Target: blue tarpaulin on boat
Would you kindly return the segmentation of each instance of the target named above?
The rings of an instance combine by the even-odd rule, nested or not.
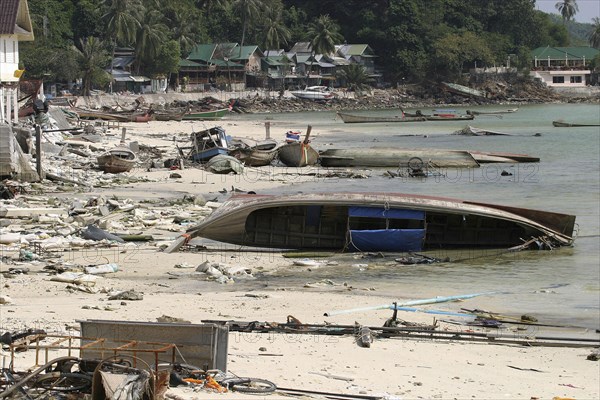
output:
[[[394,251],[398,252],[411,251],[420,251],[425,237],[425,229],[386,229],[384,230],[350,230],[350,247],[356,251]]]
[[[425,220],[425,212],[417,210],[397,209],[390,209],[371,207],[351,206],[353,207],[349,207],[349,217],[366,217],[377,218],[400,219]]]

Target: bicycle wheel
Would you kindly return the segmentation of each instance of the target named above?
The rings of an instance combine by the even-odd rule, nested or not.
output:
[[[223,386],[227,387],[228,389],[244,393],[264,394],[274,392],[277,388],[275,384],[267,380],[258,378],[228,378],[230,379],[225,379],[220,382],[219,383]]]
[[[57,371],[40,375],[32,382],[30,387],[48,390],[64,392],[68,392],[85,391],[91,389],[92,377],[84,374],[76,373],[65,373]]]

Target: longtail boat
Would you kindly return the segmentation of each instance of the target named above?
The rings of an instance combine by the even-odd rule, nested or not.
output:
[[[184,120],[217,120],[221,119],[229,112],[230,112],[229,108],[225,108],[221,109],[202,111],[191,111],[184,114],[182,118]]]

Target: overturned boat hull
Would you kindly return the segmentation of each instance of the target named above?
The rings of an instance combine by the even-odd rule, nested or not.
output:
[[[418,149],[386,148],[329,149],[320,153],[321,166],[328,167],[405,167],[414,164],[418,167],[424,167],[431,165],[440,168],[461,168],[478,167],[479,165],[470,153],[466,151],[452,150]]]
[[[543,243],[545,248],[549,248],[572,244],[575,216],[542,211],[486,204],[445,198],[403,194],[349,193],[315,193],[294,195],[274,196],[243,195],[233,197],[197,226],[189,230],[187,234],[239,245],[277,248],[330,249],[361,251],[389,251],[394,252],[458,248],[507,248],[521,246],[525,243]]]

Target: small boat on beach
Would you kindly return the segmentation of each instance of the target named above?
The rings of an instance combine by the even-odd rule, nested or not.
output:
[[[97,160],[100,169],[106,173],[115,173],[128,172],[131,170],[138,160],[134,152],[125,147],[117,147],[107,151],[99,156],[98,156]]]
[[[226,114],[230,112],[230,108],[224,108],[222,109],[213,110],[197,111],[188,111],[182,116],[182,120],[218,120],[223,118]]]
[[[156,121],[181,121],[186,113],[189,111],[185,109],[181,110],[173,110],[155,111],[154,116]]]
[[[180,149],[180,151],[189,150],[187,158],[195,162],[205,162],[217,155],[227,155],[229,152],[229,147],[227,135],[223,129],[219,126],[192,133],[190,138],[192,143],[191,148]]]
[[[337,112],[337,114],[341,119],[345,123],[391,123],[416,122],[422,122],[427,119],[423,116],[404,116],[406,115],[388,117],[369,115],[364,115],[352,114],[341,112]]]
[[[230,141],[230,148],[229,155],[234,157],[247,166],[254,166],[252,167],[269,165],[278,155],[279,145],[275,140],[269,140],[257,141],[245,138],[232,138]]]
[[[596,127],[600,126],[600,124],[586,124],[574,123],[570,123],[562,121],[553,121],[552,123],[554,127]]]
[[[187,231],[186,237],[201,237],[237,245],[292,249],[331,249],[355,251],[373,251],[398,252],[461,248],[548,249],[571,245],[574,241],[575,216],[550,212],[439,197],[394,193],[309,193],[273,196],[269,195],[235,195],[200,223]]]
[[[319,159],[319,155],[317,151],[311,147],[309,138],[312,128],[309,124],[305,137],[303,141],[288,143],[278,148],[278,156],[280,161],[287,166],[292,167],[302,167],[316,164]]]
[[[298,90],[289,92],[294,96],[301,99],[320,100],[327,100],[332,98],[336,95],[326,86],[311,86],[306,88],[303,90]]]

